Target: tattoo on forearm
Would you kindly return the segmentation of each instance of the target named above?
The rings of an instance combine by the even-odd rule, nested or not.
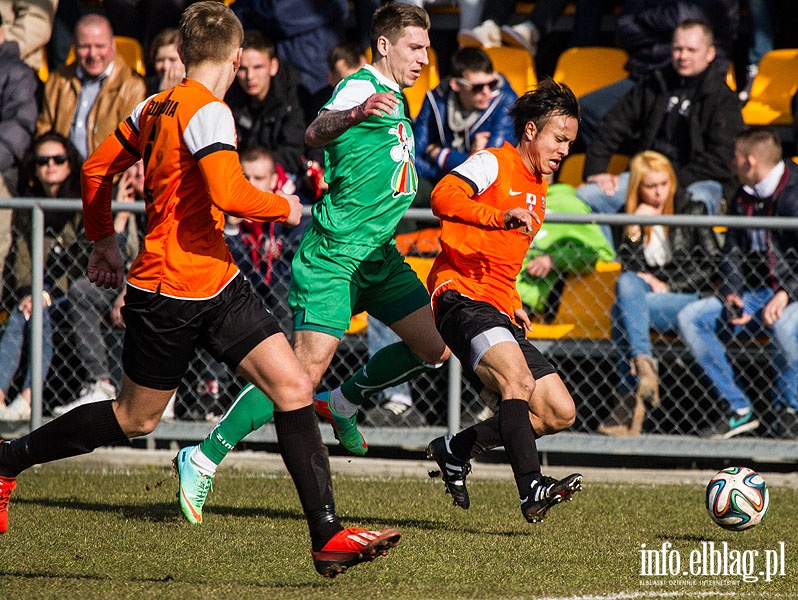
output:
[[[310,125],[307,133],[309,137],[321,146],[334,140],[347,130],[352,125],[350,117],[351,111],[324,111]]]

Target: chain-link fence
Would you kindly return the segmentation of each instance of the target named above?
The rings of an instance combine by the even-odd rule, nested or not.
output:
[[[576,401],[577,417],[572,431],[592,434],[607,420],[618,401],[619,369],[624,367],[612,335],[612,306],[615,299],[615,286],[623,270],[617,261],[599,261],[570,273],[558,269],[539,306],[530,308],[533,342],[556,367]],[[642,433],[695,436],[721,419],[721,405],[703,371],[675,331],[651,334],[653,357],[657,361],[661,403],[647,406]],[[417,378],[402,389],[385,391],[362,408],[363,426],[376,428],[415,429],[466,426],[491,414],[482,399],[463,378],[453,386],[446,367]],[[76,245],[52,251],[69,253],[77,268],[45,273],[53,303],[46,313],[52,328],[52,362],[42,386],[42,418],[47,419],[62,405],[75,401],[91,382],[89,353],[103,348],[85,348],[86,329],[74,320],[69,291],[83,276],[89,246],[77,240]],[[780,427],[780,417],[773,400],[775,375],[768,337],[761,333],[729,342],[727,354],[761,424],[751,435],[761,438],[789,438]],[[224,413],[243,383],[226,367],[199,352],[177,392],[173,418],[176,424],[212,421]],[[321,385],[327,389],[339,384],[363,364],[369,355],[369,336],[380,333],[379,326],[360,315],[355,316]],[[299,235],[283,239],[279,255],[272,252],[268,303],[290,336],[290,316],[286,306],[291,260]],[[123,329],[113,326],[108,311],[96,315],[112,385],[118,389],[120,382]],[[402,237],[399,244],[423,279],[439,244],[435,228]],[[741,221],[722,217],[666,217],[645,222],[685,226],[714,227],[714,233],[722,242],[723,226],[740,227]],[[20,295],[11,282],[32,278],[8,270],[13,261],[5,260],[3,329],[6,333]],[[619,230],[632,222],[623,215],[553,215],[551,221],[578,224],[600,219]],[[46,234],[66,207],[80,208],[70,201],[48,201],[39,225]],[[24,357],[6,394],[7,402],[14,398],[24,384],[26,362]],[[793,220],[752,219],[745,224],[760,227],[798,228]],[[422,227],[436,225],[429,211],[409,211]],[[31,239],[31,231],[13,230],[14,239]],[[39,259],[46,272],[53,263],[43,252]],[[794,254],[789,257],[794,271],[798,271],[798,258]],[[25,203],[17,205],[16,211],[32,211]],[[24,354],[31,345],[31,336],[25,336]],[[709,280],[705,290],[711,290],[715,280]],[[692,270],[690,261],[680,268]],[[13,243],[8,258],[16,251]]]

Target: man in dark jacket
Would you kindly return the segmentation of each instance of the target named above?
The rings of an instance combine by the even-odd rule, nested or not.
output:
[[[280,165],[294,178],[301,173],[304,142],[305,120],[297,97],[298,73],[289,63],[279,61],[276,57],[273,43],[257,31],[247,30],[244,37],[241,65],[237,73],[237,85],[232,85],[225,98],[233,113],[238,133],[239,151],[261,146],[271,151]]]
[[[0,198],[9,198],[13,196],[17,185],[17,164],[29,146],[34,132],[38,110],[38,94],[39,82],[35,72],[21,60],[17,43],[4,40],[5,34],[0,17]],[[12,211],[8,209],[0,209],[0,282],[2,278],[2,269],[11,244],[11,223]]]
[[[691,19],[705,20],[712,26],[717,55],[711,66],[725,75],[729,68],[739,25],[739,0],[625,0],[616,24],[616,44],[628,53],[628,60],[625,66],[629,76],[615,83],[602,87],[579,98],[582,115],[578,144],[582,147],[589,147],[598,132],[598,125],[609,110],[641,79],[653,71],[667,66],[671,60],[671,44],[674,30],[678,24]]]
[[[671,47],[671,65],[653,72],[638,83],[608,113],[600,124],[600,133],[587,150],[584,172],[585,184],[578,188],[577,194],[594,212],[615,213],[625,204],[628,173],[613,175],[606,171],[612,155],[622,150],[625,144],[633,144],[632,153],[647,150],[659,151],[670,159],[676,171],[678,182],[694,200],[704,202],[710,215],[720,212],[725,188],[730,192],[734,184],[731,165],[734,135],[744,128],[737,96],[727,87],[723,75],[710,67],[716,55],[712,31],[704,22],[691,20],[681,23],[675,30]]]
[[[503,76],[495,72],[490,58],[481,48],[467,47],[458,50],[451,58],[451,77],[440,84],[436,89],[428,91],[420,112],[414,124],[416,167],[419,176],[435,183],[453,168],[461,164],[471,153],[489,147],[500,147],[506,142],[515,144],[512,122],[506,111],[518,97]]]
[[[709,437],[726,439],[755,429],[760,425],[754,414],[752,403],[735,379],[734,370],[726,355],[723,341],[744,331],[755,336],[764,333],[770,337],[774,371],[774,407],[778,413],[777,434],[783,437],[798,437],[798,294],[798,231],[792,230],[740,229],[729,229],[722,254],[720,295],[694,302],[681,310],[678,317],[680,336],[713,385],[725,414],[724,419],[705,432]],[[737,136],[734,148],[734,167],[741,184],[729,207],[730,215],[756,217],[798,217],[798,165],[782,159],[781,139],[773,129],[749,129]]]

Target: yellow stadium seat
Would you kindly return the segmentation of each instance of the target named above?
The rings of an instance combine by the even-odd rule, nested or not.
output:
[[[618,81],[627,77],[627,73],[624,67],[628,59],[628,54],[620,48],[592,46],[590,47],[575,47],[566,49],[558,58],[553,75],[554,80],[568,85],[577,97]]]
[[[49,72],[48,59],[47,54],[46,47],[43,47],[41,51],[42,53],[42,61],[41,66],[38,71],[38,76],[41,82],[44,83],[46,82],[49,76]]]
[[[747,126],[788,125],[793,124],[793,117],[791,109],[791,102],[792,98],[798,90],[798,48],[778,49],[766,53],[761,59],[759,65],[759,72],[753,81],[749,100],[742,109],[743,120]]]
[[[521,48],[503,46],[492,48],[483,48],[491,59],[495,71],[502,73],[507,79],[515,92],[520,96],[538,84],[533,58],[527,51]]]
[[[123,36],[114,36],[116,41],[117,53],[123,58],[130,68],[142,76],[146,76],[146,69],[143,49],[140,43],[134,38]],[[66,64],[70,64],[76,60],[75,50],[73,46],[71,46],[66,60]]]
[[[734,64],[731,62],[727,71],[725,80],[728,87],[733,91],[737,92],[736,78]]]
[[[573,339],[611,339],[610,309],[615,299],[615,283],[621,271],[621,265],[617,262],[598,261],[594,270],[583,275],[569,275],[566,280],[556,317],[552,323],[548,324],[533,323],[528,337],[539,339],[558,339],[567,337]]]
[[[584,183],[582,178],[585,160],[585,154],[581,153],[577,153],[567,156],[560,167],[556,176],[559,183],[566,183],[576,187]],[[614,154],[611,159],[608,168],[608,172],[614,174],[619,174],[625,171],[628,165],[629,160],[629,156],[621,154]]]

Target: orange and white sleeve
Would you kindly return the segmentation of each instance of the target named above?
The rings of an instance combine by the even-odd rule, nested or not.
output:
[[[114,133],[108,136],[88,158],[81,169],[81,181],[84,221],[87,239],[92,242],[115,234],[111,204],[113,196],[114,177],[131,166],[140,158],[139,151],[138,129],[135,123],[144,103],[141,103],[134,111],[133,115],[120,124]]]
[[[244,176],[236,150],[235,125],[232,114],[227,106],[220,102],[211,102],[199,109],[190,120],[183,135],[185,144],[196,160],[205,181],[207,190],[213,203],[221,210],[230,215],[258,221],[284,221],[290,214],[289,204],[283,197],[267,192],[262,192],[250,184]]]
[[[504,212],[479,201],[479,195],[494,183],[498,176],[498,162],[495,156],[489,152],[482,151],[473,155],[443,178],[434,188],[431,197],[431,207],[434,214],[442,219],[447,219],[477,226],[504,229]]]

